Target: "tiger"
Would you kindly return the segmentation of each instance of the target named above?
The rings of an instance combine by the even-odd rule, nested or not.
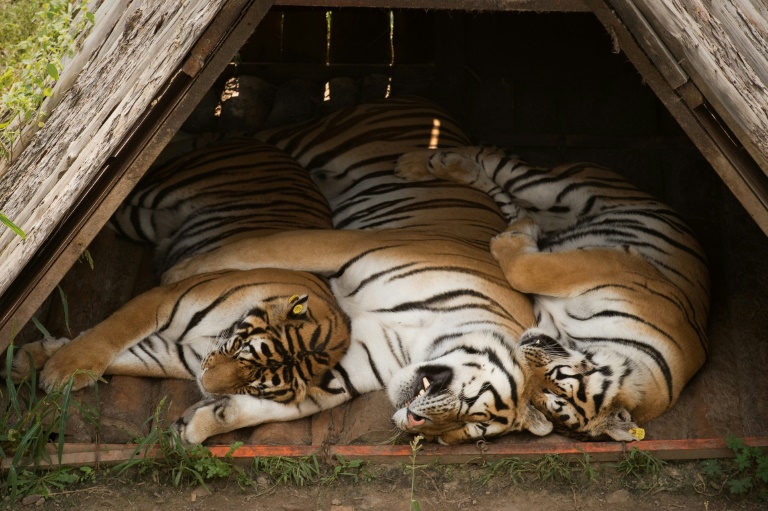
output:
[[[209,401],[189,410],[172,425],[182,439],[192,444],[207,436],[253,422],[290,420],[336,406],[364,393],[385,389],[395,410],[391,419],[396,428],[446,445],[482,439],[524,429],[540,436],[550,433],[553,424],[532,405],[525,365],[515,348],[520,335],[535,324],[532,305],[527,297],[511,288],[489,250],[489,240],[506,226],[505,218],[492,199],[483,192],[449,182],[410,183],[394,175],[394,165],[401,153],[417,149],[466,145],[470,139],[444,111],[428,101],[409,98],[392,98],[343,109],[313,121],[257,133],[258,137],[282,149],[307,168],[331,206],[334,230],[289,231],[255,239],[244,239],[178,263],[163,275],[163,282],[179,282],[194,275],[229,269],[246,270],[265,267],[307,271],[328,277],[336,299],[351,321],[351,342],[346,354],[332,370],[333,378],[328,380],[325,394],[294,406],[236,395]]]
[[[346,351],[350,340],[350,323],[333,296],[326,279],[308,273],[261,269],[210,273],[168,286],[156,287],[136,297],[100,323],[73,339],[51,338],[24,345],[14,360],[14,375],[19,380],[29,371],[27,357],[31,355],[35,369],[41,369],[40,385],[49,392],[62,385],[74,374],[73,389],[86,387],[103,374],[195,379],[205,397],[241,394],[284,403],[299,403],[314,393]],[[265,143],[253,140],[230,140],[178,157],[151,170],[113,215],[110,226],[128,238],[154,244],[158,273],[166,270],[183,258],[225,246],[238,240],[293,229],[331,228],[330,209],[306,171],[286,154]]]
[[[639,190],[617,173],[593,164],[579,163],[547,168],[534,167],[496,147],[473,146],[434,151],[416,151],[402,155],[397,164],[396,175],[417,183],[437,178],[468,184],[493,196],[510,221],[508,228],[491,241],[491,251],[512,287],[533,297],[537,326],[523,333],[518,344],[538,391],[533,396],[535,406],[553,422],[555,430],[583,440],[609,439],[634,442],[645,434],[638,426],[658,416],[673,406],[685,385],[703,365],[708,353],[709,274],[705,254],[688,225],[668,206]]]

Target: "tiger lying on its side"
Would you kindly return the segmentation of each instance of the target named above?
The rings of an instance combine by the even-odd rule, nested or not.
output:
[[[675,403],[683,387],[704,363],[707,352],[706,328],[709,306],[709,277],[705,257],[691,231],[672,209],[638,190],[614,172],[589,164],[566,165],[550,169],[535,168],[494,148],[468,147],[446,151],[423,151],[406,154],[399,159],[397,174],[414,182],[438,177],[466,183],[493,196],[513,223],[491,242],[491,250],[512,287],[533,296],[538,325],[521,336],[520,344],[532,382],[538,391],[533,397],[535,405],[555,424],[555,430],[590,439],[608,437],[629,442],[636,439],[630,430],[664,412]]]
[[[191,409],[175,425],[183,439],[191,443],[241,423],[290,419],[334,406],[359,394],[385,388],[397,410],[393,417],[397,427],[449,444],[527,429],[539,435],[550,433],[552,426],[530,403],[525,366],[514,350],[520,334],[535,323],[531,301],[510,287],[488,248],[489,240],[507,225],[499,209],[485,193],[449,182],[407,183],[393,175],[395,161],[402,152],[421,148],[466,145],[469,139],[442,110],[422,100],[390,99],[345,109],[318,120],[261,134],[265,139],[288,152],[310,171],[332,206],[335,227],[351,230],[288,232],[232,244],[175,265],[165,276],[165,281],[176,281],[192,274],[228,268],[276,267],[316,272],[329,276],[335,296],[352,321],[352,342],[346,355],[333,370],[336,393],[295,406],[248,400],[246,396],[232,396]]]
[[[132,300],[112,315],[73,340],[50,338],[24,345],[14,360],[14,374],[18,379],[28,371],[27,353],[31,354],[36,368],[41,369],[41,386],[49,391],[65,383],[78,369],[93,373],[76,373],[74,389],[84,387],[103,374],[185,378],[197,380],[204,393],[210,396],[241,394],[287,403],[298,403],[311,396],[330,378],[329,369],[344,355],[349,343],[349,320],[339,308],[325,280],[307,273],[263,269],[243,272],[231,271],[201,275],[173,285],[156,287]],[[241,239],[294,229],[330,228],[330,210],[306,171],[286,154],[264,143],[246,140],[223,143],[185,155],[149,172],[111,219],[117,230],[134,239],[155,242],[158,267],[164,270],[181,258],[220,247]]]

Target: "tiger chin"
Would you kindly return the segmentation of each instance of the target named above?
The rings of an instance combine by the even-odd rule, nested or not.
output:
[[[348,321],[333,320],[333,331],[323,331],[316,317],[310,313],[308,294],[290,296],[289,300],[277,300],[267,304],[263,309],[252,310],[236,324],[220,335],[217,343],[203,359],[197,382],[203,394],[209,397],[243,394],[282,403],[302,402],[328,375],[331,369],[343,356],[349,344],[350,331]],[[308,342],[318,333],[316,343]]]
[[[533,403],[554,425],[554,430],[563,435],[583,440],[611,440],[632,442],[639,439],[637,435],[638,425],[633,416],[643,419],[660,414],[664,409],[649,411],[644,398],[648,390],[649,373],[635,361],[604,349],[586,352],[568,348],[539,329],[534,328],[525,332],[520,340],[518,348],[525,359],[533,381],[540,385],[540,390],[531,397]],[[620,368],[624,373],[617,376],[615,368]]]
[[[520,394],[514,381],[525,382],[519,364],[510,351],[496,349],[498,345],[481,334],[473,336],[471,345],[429,361],[404,367],[394,374],[387,386],[388,397],[397,409],[392,418],[394,424],[399,430],[421,435],[427,440],[446,445],[499,436],[510,432],[526,430],[538,436],[548,435],[553,429],[552,423],[525,398],[517,400],[512,397]],[[509,374],[517,374],[521,377],[510,379]]]

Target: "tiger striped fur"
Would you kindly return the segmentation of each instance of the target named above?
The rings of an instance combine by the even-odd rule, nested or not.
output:
[[[423,151],[406,154],[399,160],[397,174],[414,182],[429,182],[436,177],[469,184],[495,198],[512,224],[491,242],[491,250],[512,287],[533,296],[538,326],[524,333],[519,344],[535,386],[534,403],[555,425],[555,429],[585,439],[611,438],[626,441],[636,440],[635,428],[666,411],[677,399],[684,386],[704,363],[707,353],[706,327],[709,309],[709,275],[704,254],[690,229],[671,208],[637,189],[618,174],[595,165],[582,163],[546,169],[533,167],[492,147],[470,147],[439,151]]]
[[[300,403],[330,376],[329,369],[343,356],[349,344],[349,320],[339,308],[326,280],[307,273],[265,269],[249,271],[224,271],[197,276],[172,285],[157,287],[136,297],[112,315],[75,339],[48,339],[22,347],[41,369],[41,386],[50,391],[75,374],[75,389],[91,384],[95,375],[114,374],[197,379],[201,389],[210,399],[235,393],[283,403]],[[251,140],[233,140],[187,154],[150,171],[115,214],[112,221],[116,229],[134,239],[155,243],[158,268],[167,269],[180,259],[245,239],[288,230],[331,228],[329,207],[304,169],[284,153],[267,144]],[[14,362],[17,378],[26,372],[26,355],[20,352]]]
[[[420,99],[390,99],[341,110],[315,121],[258,134],[264,139],[289,153],[308,169],[331,205],[335,230],[292,231],[256,239],[240,241],[180,263],[164,274],[164,282],[174,282],[195,274],[227,268],[244,269],[270,267],[307,271],[329,276],[335,297],[352,321],[352,340],[349,350],[335,368],[325,396],[294,406],[230,396],[189,411],[175,425],[181,437],[189,442],[257,420],[288,420],[331,407],[363,393],[386,388],[396,410],[392,418],[398,428],[446,443],[464,442],[526,429],[542,436],[553,427],[531,403],[526,363],[515,348],[520,335],[535,324],[531,301],[510,287],[489,251],[489,240],[507,224],[493,200],[483,192],[449,182],[408,183],[394,175],[394,164],[402,152],[431,147],[450,147],[468,144],[468,136],[440,109]]]

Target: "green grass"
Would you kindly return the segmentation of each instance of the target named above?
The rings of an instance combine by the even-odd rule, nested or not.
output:
[[[4,63],[0,71],[0,158],[7,159],[25,126],[32,123],[43,124],[45,119],[38,111],[45,98],[50,96],[62,70],[62,60],[75,52],[77,36],[93,24],[94,16],[86,10],[87,1],[49,0],[45,1],[33,0],[18,1],[0,0],[0,10],[4,17],[0,34],[0,62]],[[10,227],[10,220],[2,222]]]
[[[693,476],[681,480],[678,469],[644,451],[633,448],[618,462],[593,464],[588,455],[570,459],[553,453],[534,460],[508,458],[476,465],[416,465],[423,439],[417,437],[412,440],[410,461],[397,467],[371,466],[366,461],[341,457],[321,462],[315,455],[297,458],[285,457],[261,457],[237,463],[232,455],[241,444],[233,444],[225,457],[216,457],[204,446],[183,447],[167,420],[167,407],[163,400],[146,423],[148,434],[136,440],[137,446],[131,459],[116,466],[102,468],[61,466],[67,420],[75,409],[99,430],[99,411],[72,398],[71,381],[59,390],[41,397],[37,389],[37,377],[33,370],[29,380],[16,384],[7,376],[1,393],[2,413],[0,420],[0,458],[9,468],[0,478],[0,502],[9,503],[11,509],[26,496],[34,494],[46,497],[74,486],[114,477],[139,483],[147,481],[179,488],[234,480],[245,491],[268,492],[277,485],[303,487],[315,485],[364,484],[378,478],[393,482],[400,479],[410,488],[410,495],[403,495],[403,506],[413,511],[421,509],[416,494],[457,479],[457,466],[479,488],[491,485],[551,488],[564,487],[575,493],[599,484],[604,489],[617,486],[647,493],[651,488],[668,491],[684,491],[687,486],[711,499],[721,494],[729,499],[768,500],[768,455],[758,448],[747,446],[741,438],[729,437],[727,442],[735,458],[703,461],[694,465]],[[10,374],[10,365],[16,348],[12,343],[4,359],[6,374]]]
[[[8,497],[12,504],[20,497],[33,493],[46,496],[54,489],[59,489],[67,484],[81,481],[84,471],[61,466],[67,421],[73,408],[77,408],[84,419],[98,426],[99,422],[98,410],[71,399],[72,380],[58,390],[41,397],[37,390],[37,378],[33,369],[30,378],[18,384],[11,380],[11,366],[16,347],[11,343],[5,355],[5,375],[4,387],[0,395],[0,404],[2,412],[0,416],[0,460],[9,464],[7,475],[0,480],[0,497]],[[52,458],[49,446],[55,446],[55,459]],[[44,463],[55,468],[42,468]]]
[[[732,497],[745,496],[754,496],[761,500],[768,501],[768,453],[763,452],[760,448],[747,446],[743,439],[731,435],[726,440],[726,444],[734,452],[734,459],[718,459],[705,460],[700,463],[700,469],[703,483],[699,492],[711,494],[726,493]]]

